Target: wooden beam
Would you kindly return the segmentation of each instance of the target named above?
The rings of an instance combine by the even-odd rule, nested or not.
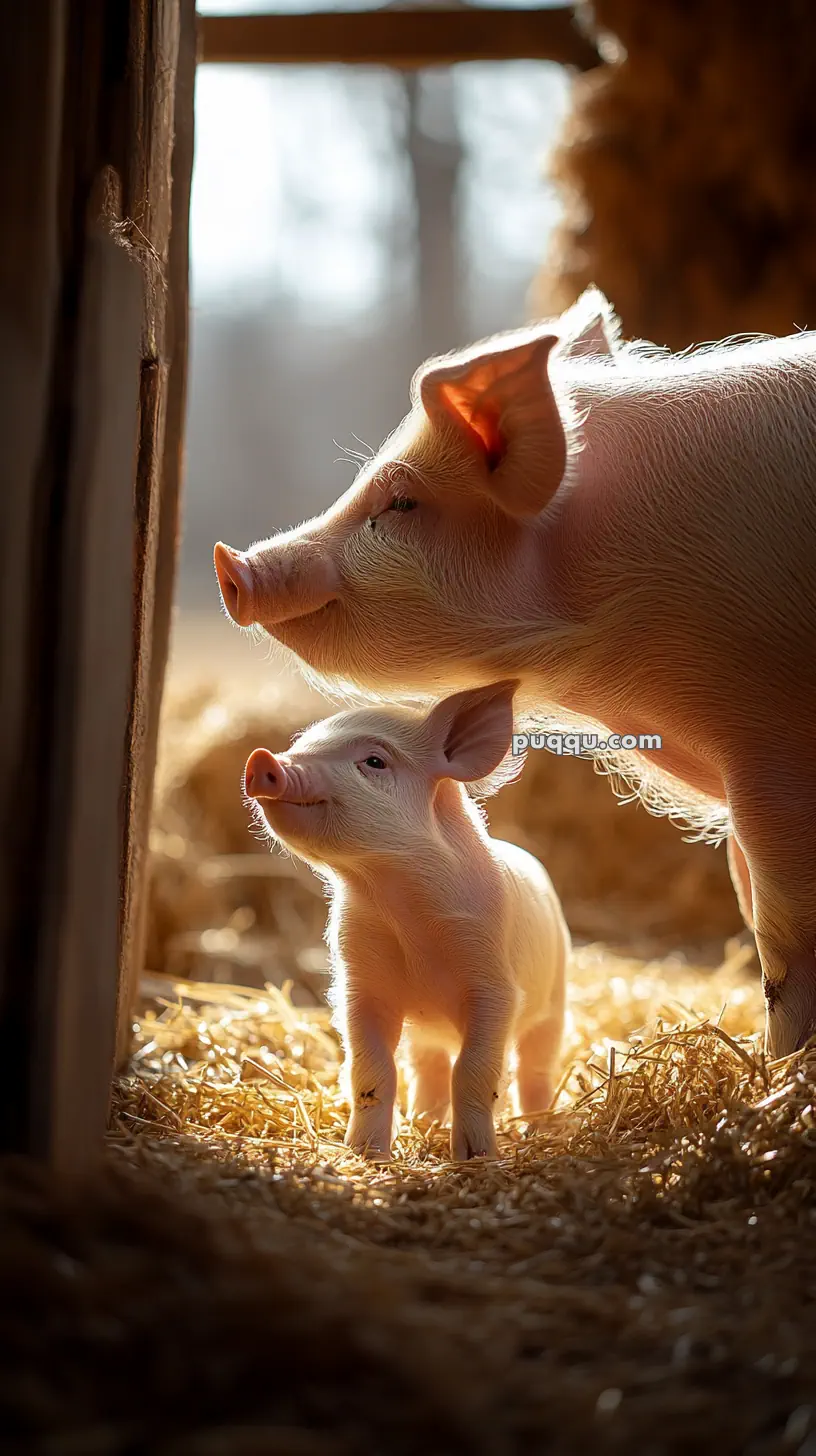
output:
[[[528,59],[549,60],[587,71],[601,61],[590,41],[576,27],[572,7],[526,10],[479,8],[465,5],[455,8],[416,10],[389,9],[350,13],[271,14],[199,17],[202,42],[201,59],[205,62],[301,64],[318,63],[381,64],[404,68],[452,64],[464,61]]]

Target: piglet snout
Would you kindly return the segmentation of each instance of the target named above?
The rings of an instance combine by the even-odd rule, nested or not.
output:
[[[214,547],[214,563],[223,602],[227,612],[234,622],[241,626],[250,626],[255,620],[254,586],[251,567],[243,554],[219,541]]]
[[[260,748],[253,751],[247,762],[245,772],[245,791],[248,796],[254,798],[279,799],[284,792],[287,777],[284,766],[266,749]]]

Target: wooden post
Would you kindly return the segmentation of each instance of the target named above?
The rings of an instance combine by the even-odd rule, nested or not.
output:
[[[137,266],[108,235],[91,235],[86,249],[74,387],[74,439],[70,455],[63,551],[56,616],[51,624],[57,656],[47,773],[49,842],[43,846],[44,906],[41,940],[42,972],[41,1033],[52,1074],[34,1084],[36,1146],[64,1168],[81,1167],[98,1155],[105,1123],[114,1053],[117,988],[119,797],[122,747],[131,677],[126,645],[131,634],[133,530],[131,495],[138,420],[138,349],[143,301],[142,280]]]
[[[121,880],[121,909],[117,1060],[121,1063],[127,1055],[131,1013],[144,958],[149,826],[162,691],[168,652],[177,548],[182,470],[188,327],[189,205],[193,158],[196,21],[194,0],[137,0],[132,33],[133,150],[122,205],[125,218],[141,218],[138,227],[160,283],[148,295],[144,316],[141,386],[141,422],[135,501],[137,540],[133,660],[134,666],[125,754]]]
[[[25,1147],[31,1122],[32,1087],[27,1055],[34,1040],[35,1000],[25,983],[33,968],[18,966],[30,920],[26,882],[37,874],[37,857],[29,827],[35,812],[33,774],[30,667],[32,623],[29,579],[35,545],[36,479],[48,420],[60,281],[57,188],[59,168],[66,18],[64,5],[56,0],[33,0],[25,13],[16,6],[6,18],[0,57],[0,122],[5,138],[23,131],[27,149],[5,146],[0,153],[0,181],[6,214],[0,239],[0,431],[4,446],[0,486],[0,856],[0,1146]]]
[[[441,98],[437,95],[437,111],[442,103],[446,135],[428,136],[419,125],[419,77],[408,71],[403,77],[408,113],[407,148],[413,179],[417,218],[418,290],[416,356],[422,360],[443,353],[457,345],[463,334],[456,264],[456,208],[458,172],[463,160],[463,151],[453,99],[453,83],[450,75],[444,75],[436,82],[445,88]]]
[[[0,429],[4,441],[3,518],[0,534],[0,667],[3,711],[0,715],[0,1034],[0,1146],[47,1155],[59,1168],[83,1171],[101,1148],[109,1091],[115,1027],[117,922],[116,865],[120,831],[116,809],[128,691],[132,554],[131,497],[136,436],[142,274],[111,237],[101,234],[90,219],[120,57],[101,0],[80,7],[65,0],[33,0],[6,16],[0,78],[4,135],[24,137],[26,144],[2,149],[0,171],[5,216],[0,245],[1,384]]]
[[[4,135],[25,139],[0,151],[4,223],[0,236],[0,436],[3,440],[0,542],[0,1148],[38,1153],[73,1174],[91,1167],[101,1151],[114,1056],[120,966],[137,965],[132,933],[122,953],[122,928],[137,925],[173,571],[186,343],[186,235],[191,157],[194,25],[193,0],[28,0],[8,11],[0,57],[0,121]],[[175,119],[183,118],[177,167],[171,168]],[[171,183],[178,204],[179,230],[171,247]],[[183,95],[176,92],[179,36],[187,35],[182,56]],[[154,628],[161,644],[150,662]],[[170,491],[161,496],[165,462]],[[128,792],[120,797],[125,760]]]

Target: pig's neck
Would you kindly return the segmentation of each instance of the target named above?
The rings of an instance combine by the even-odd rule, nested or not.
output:
[[[700,718],[697,685],[701,658],[712,635],[711,622],[697,614],[697,602],[711,595],[710,579],[723,580],[729,570],[729,511],[737,517],[727,489],[719,486],[726,522],[712,530],[711,463],[739,459],[739,441],[746,431],[745,406],[735,379],[733,396],[719,378],[667,379],[656,387],[608,371],[575,393],[574,402],[584,422],[572,477],[533,528],[536,581],[543,599],[537,640],[510,641],[494,669],[524,679],[517,706],[542,710],[553,704],[582,721],[593,721],[616,733],[662,733],[665,744],[659,767],[708,794],[719,796],[718,773],[689,747]],[[697,715],[695,724],[686,721],[691,701]],[[707,578],[705,590],[694,588],[703,571]]]
[[[655,514],[655,495],[668,486],[667,474],[682,467],[677,446],[671,449],[671,423],[654,399],[631,392],[616,400],[605,392],[583,389],[576,397],[576,407],[584,419],[580,436],[580,449],[573,460],[571,474],[534,527],[536,561],[535,578],[543,584],[548,629],[556,629],[560,623],[573,641],[622,590],[620,565],[622,554],[630,568],[635,562],[648,569]],[[669,525],[664,516],[660,525],[664,535]]]
[[[479,904],[479,881],[492,866],[490,840],[479,811],[459,785],[443,780],[429,809],[428,822],[412,833],[407,831],[404,843],[392,851],[384,850],[336,871],[347,893],[368,905],[391,924],[401,938],[409,942],[420,938],[431,922],[438,927],[454,911],[457,919],[467,915],[469,903]]]

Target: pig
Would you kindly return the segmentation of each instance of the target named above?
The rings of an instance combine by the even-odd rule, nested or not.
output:
[[[742,914],[755,935],[765,991],[767,1055],[781,1058],[802,1047],[816,1030],[816,761],[808,749],[816,689],[816,332],[781,338],[743,337],[677,354],[639,342],[622,343],[618,320],[600,291],[592,289],[559,319],[500,335],[422,366],[414,376],[409,414],[346,492],[323,514],[241,552],[218,543],[214,560],[224,605],[238,625],[257,624],[296,655],[306,670],[334,689],[431,696],[507,677],[519,678],[518,712],[598,733],[659,734],[660,754],[630,755],[616,763],[652,811],[671,813],[715,843],[728,836],[728,859]]]
[[[522,848],[490,837],[482,811],[465,786],[497,787],[511,742],[514,683],[510,680],[452,695],[426,712],[414,707],[358,708],[320,721],[296,739],[289,752],[276,757],[263,747],[251,753],[245,768],[244,791],[271,836],[318,871],[329,886],[331,904],[328,931],[333,977],[331,1000],[347,1056],[347,1084],[351,1108],[345,1143],[361,1155],[384,1162],[391,1154],[397,1080],[395,1051],[403,1031],[412,1067],[410,1114],[443,1120],[452,1106],[451,1151],[454,1160],[497,1156],[494,1113],[504,1089],[507,1047],[515,1045],[519,1111],[531,1117],[549,1108],[562,1033],[569,934],[555,891],[543,866]]]

